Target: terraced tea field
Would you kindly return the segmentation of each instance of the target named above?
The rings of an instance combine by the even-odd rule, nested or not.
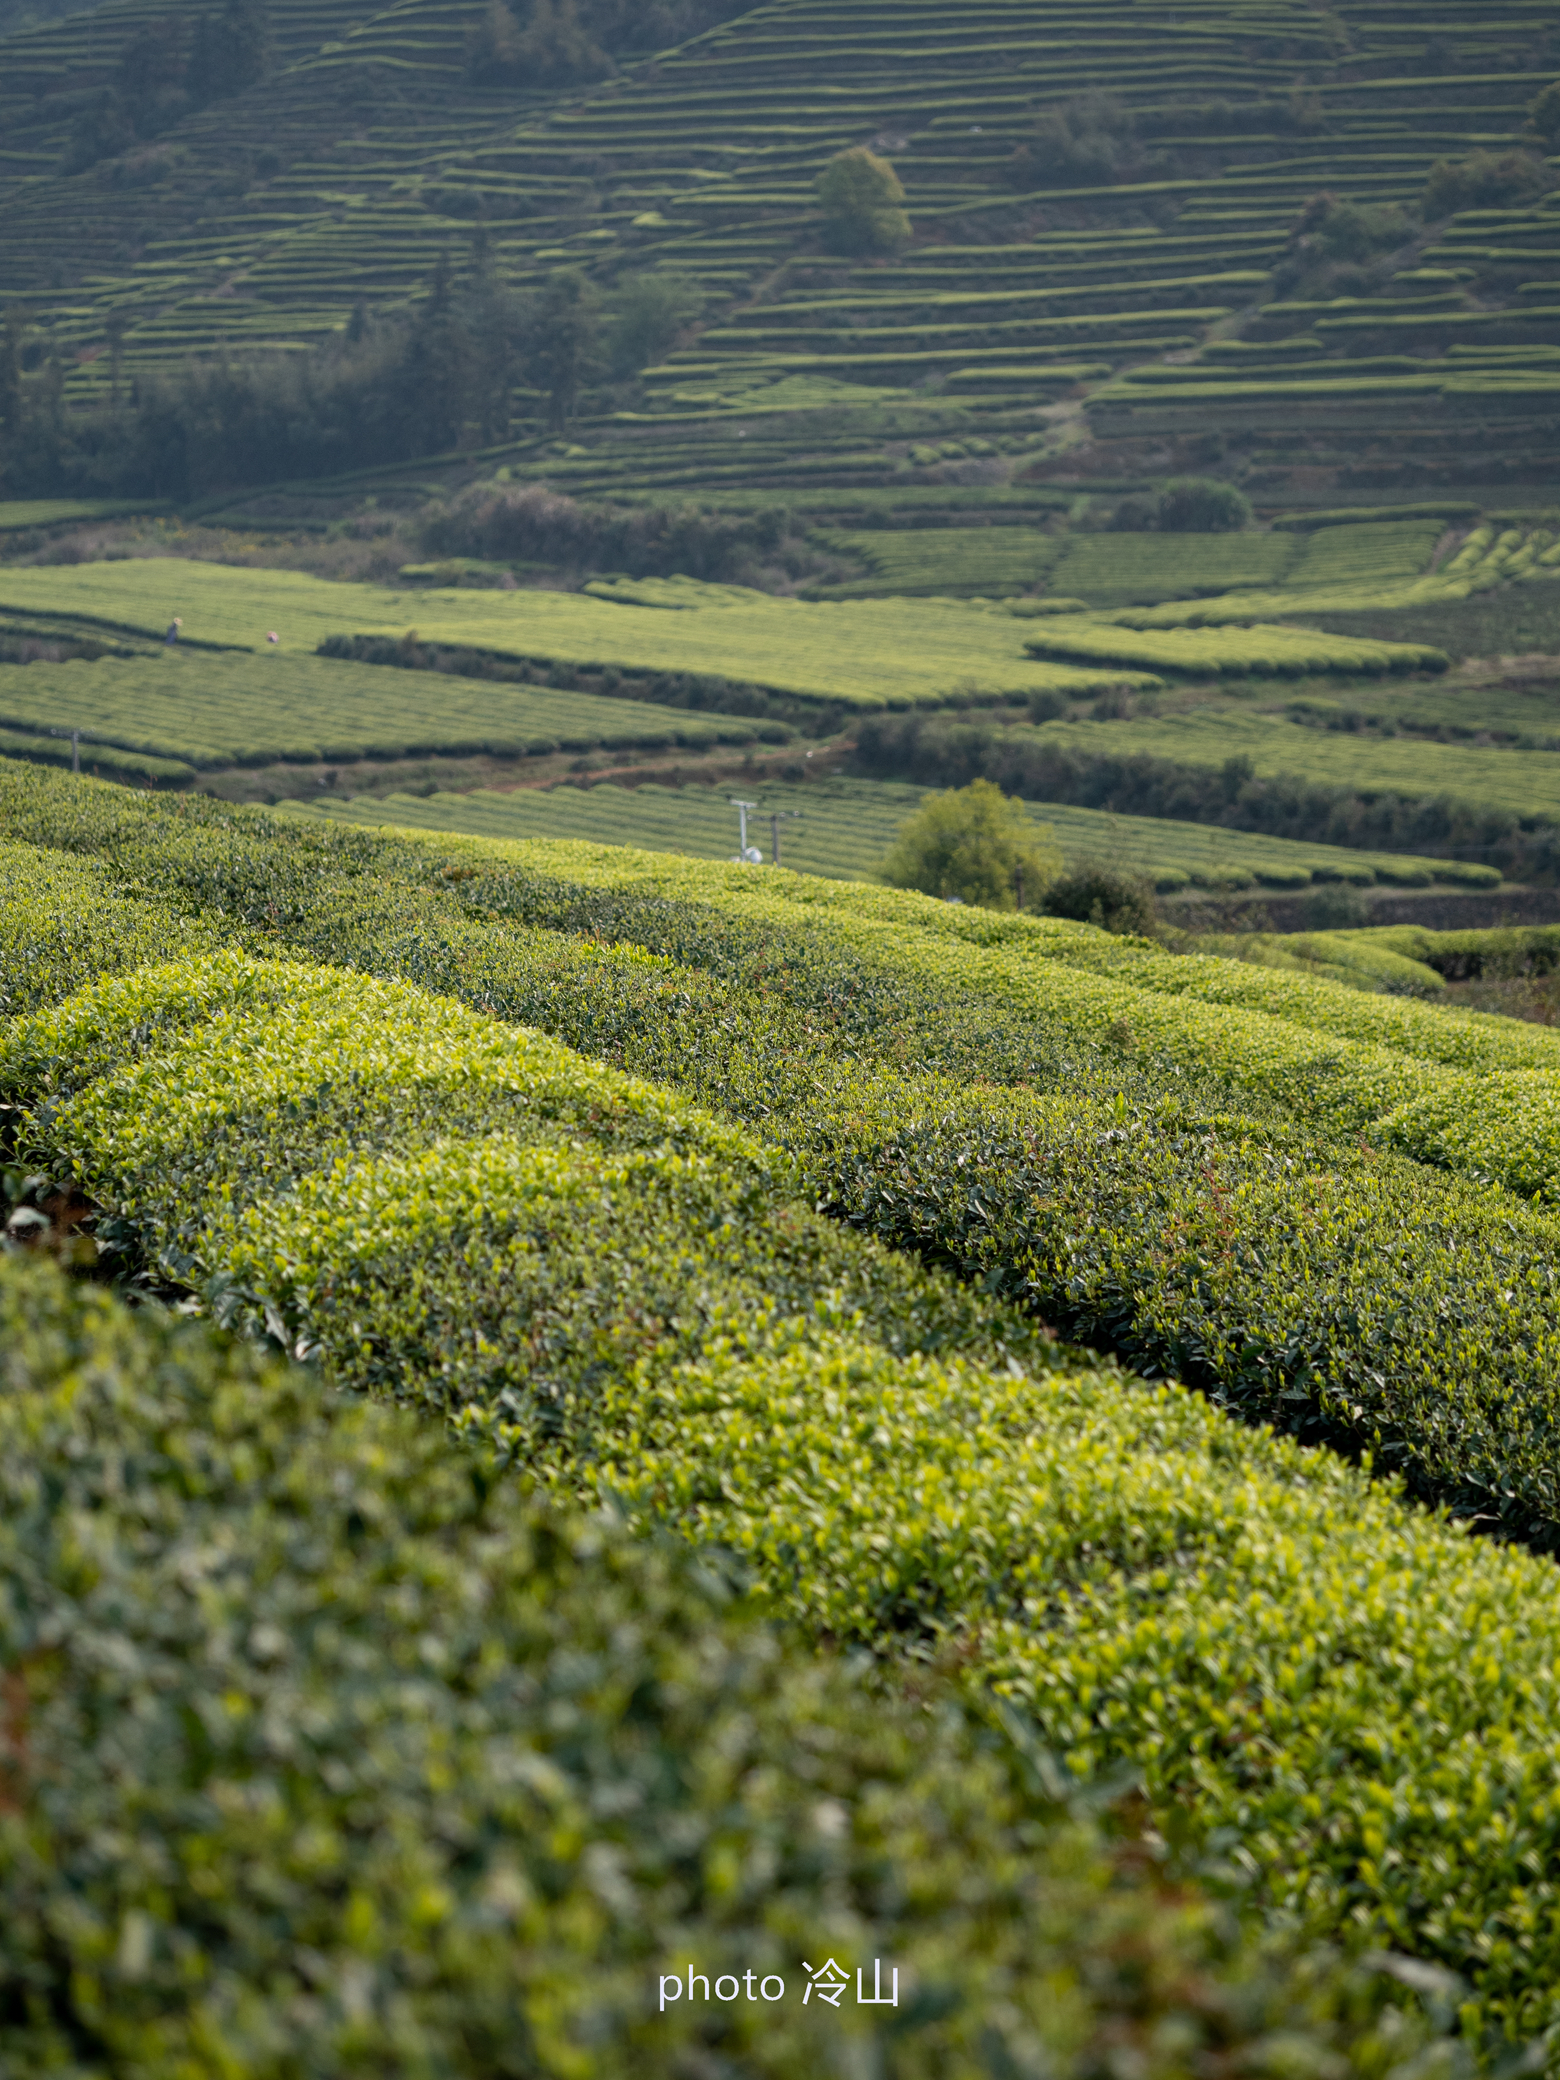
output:
[[[1424,560],[1435,524],[1405,523],[1378,528],[1370,525],[1329,527],[1308,535],[1306,551],[1291,567],[1283,589],[1240,589],[1148,607],[1118,609],[1114,618],[1138,628],[1198,627],[1301,615],[1311,617],[1370,612],[1408,612],[1417,607],[1459,602],[1510,585],[1548,586],[1560,579],[1560,541],[1550,526],[1482,524],[1458,536],[1453,552],[1434,568],[1410,575]]]
[[[1037,657],[1160,670],[1200,678],[1221,676],[1295,676],[1331,673],[1355,675],[1444,670],[1449,662],[1444,653],[1428,645],[1392,644],[1266,624],[1134,629],[1080,616],[1060,615],[1035,621],[1026,648]]]
[[[1224,705],[1128,721],[1060,720],[1044,723],[1032,735],[1057,750],[1120,758],[1143,755],[1187,766],[1221,769],[1231,760],[1248,760],[1256,777],[1291,776],[1328,788],[1397,794],[1407,798],[1449,797],[1528,819],[1560,822],[1560,751],[1523,751],[1307,728],[1276,713],[1248,713]]]
[[[522,380],[510,400],[525,440],[504,452],[513,475],[586,491],[778,494],[834,516],[852,489],[983,501],[1034,467],[1063,467],[1064,420],[1082,403],[1096,450],[1090,483],[1141,477],[1150,450],[1233,438],[1255,489],[1305,462],[1314,485],[1408,472],[1449,480],[1543,482],[1556,454],[1555,210],[1546,198],[1406,224],[1386,285],[1308,305],[1275,289],[1296,215],[1314,194],[1413,212],[1434,162],[1509,144],[1546,72],[1549,0],[1513,0],[1496,15],[1427,0],[1411,30],[1372,0],[1344,0],[1323,18],[1299,0],[1203,0],[1123,26],[1118,0],[1072,0],[1037,19],[1008,0],[962,0],[955,29],[935,0],[858,0],[845,17],[816,0],[772,0],[658,55],[630,54],[606,82],[534,92],[475,87],[462,77],[462,25],[432,0],[411,0],[383,14],[277,5],[272,77],[230,100],[187,115],[151,147],[64,174],[82,98],[105,88],[146,7],[117,4],[0,38],[0,280],[43,319],[73,405],[200,352],[316,343],[347,324],[354,306],[402,307],[424,296],[442,251],[461,252],[478,224],[498,280],[524,287],[569,264],[608,289],[635,270],[675,270],[705,299],[698,325],[647,377],[629,412],[603,393],[562,441],[548,441],[535,389]],[[814,180],[833,152],[862,141],[889,153],[906,183],[916,240],[906,252],[859,262],[820,250]],[[1035,125],[1091,94],[1115,97],[1098,165],[1048,160]]]
[[[307,762],[461,754],[534,755],[563,750],[747,743],[785,731],[732,716],[704,716],[571,691],[458,678],[452,674],[395,670],[315,657],[259,656],[174,650],[148,658],[0,667],[0,756],[26,733],[81,734],[83,760],[91,765],[96,746],[108,746],[182,764],[184,771],[289,761]]]
[[[1039,692],[1085,693],[1115,684],[1157,684],[1153,673],[1044,663],[1027,656],[1024,624],[1005,614],[940,601],[868,601],[813,604],[724,587],[596,587],[592,595],[544,591],[393,590],[323,581],[298,572],[232,568],[165,557],[58,568],[0,570],[0,608],[78,618],[84,624],[159,635],[177,613],[189,640],[260,651],[274,630],[285,654],[311,651],[328,636],[366,634],[400,638],[412,627],[420,639],[586,670],[701,676],[769,689],[807,702],[869,712],[886,706],[965,704],[973,698],[1022,699]]]
[[[740,823],[732,798],[747,793],[758,805],[748,820],[748,839],[773,863],[773,814],[779,814],[780,864],[799,872],[849,880],[871,879],[902,823],[925,800],[925,788],[890,781],[832,779],[795,785],[766,780],[749,789],[602,785],[320,800],[285,812],[363,826],[384,824],[505,839],[580,839],[715,860],[735,858]],[[1099,861],[1143,875],[1164,893],[1185,887],[1293,889],[1328,881],[1425,886],[1447,875],[1446,861],[1293,842],[1261,835],[1161,819],[1114,815],[1058,804],[1030,804],[1033,820],[1050,830],[1071,867]]]
[[[57,526],[69,522],[113,518],[130,512],[144,512],[157,503],[143,500],[96,500],[62,498],[0,500],[0,534]]]
[[[958,528],[934,527],[910,530],[819,530],[816,539],[826,547],[860,561],[869,575],[859,580],[809,590],[809,597],[841,598],[885,594],[980,595],[1000,597],[1029,593],[1041,585],[1068,547],[1067,538],[1031,528],[987,526]]]

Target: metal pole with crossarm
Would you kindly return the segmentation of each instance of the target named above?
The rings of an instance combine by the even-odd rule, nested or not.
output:
[[[800,820],[805,812],[797,811],[785,812],[769,811],[772,831],[772,845],[771,864],[776,867],[781,866],[781,844],[780,823],[784,820]]]
[[[747,815],[751,811],[756,813],[758,805],[754,802],[736,798],[729,798],[732,806],[739,811],[739,852],[734,863],[757,864],[762,863],[762,855],[758,848],[749,846],[747,834]]]

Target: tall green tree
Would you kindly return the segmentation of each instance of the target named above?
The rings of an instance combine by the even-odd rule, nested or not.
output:
[[[7,316],[3,330],[0,334],[0,429],[9,439],[19,432],[23,410],[22,362],[22,331],[18,317],[13,313]]]
[[[265,0],[227,0],[220,16],[201,14],[194,25],[187,68],[187,83],[191,98],[200,104],[236,93],[262,79],[268,68],[271,48],[269,17]]]
[[[467,39],[467,73],[478,84],[513,84],[533,89],[580,83],[604,77],[614,69],[612,61],[593,36],[588,16],[576,0],[532,0],[523,28],[505,0],[491,0],[483,18]]]
[[[1047,826],[1036,825],[1022,802],[1005,796],[991,781],[981,778],[963,788],[932,794],[901,827],[894,845],[879,868],[877,878],[887,884],[995,910],[1039,909],[1048,887],[1061,875],[1063,860]]]
[[[832,250],[852,256],[897,251],[910,241],[911,224],[904,208],[905,192],[891,164],[864,147],[854,147],[833,157],[816,183],[822,208],[824,241]]]
[[[1183,477],[1170,480],[1164,487],[1157,506],[1158,527],[1167,532],[1209,532],[1240,531],[1251,523],[1252,509],[1249,499],[1234,485],[1222,479],[1202,477]]]
[[[645,272],[628,277],[612,299],[608,331],[609,372],[617,379],[626,379],[661,360],[674,344],[680,332],[701,311],[704,294],[691,278],[671,272]]]
[[[1560,145],[1560,80],[1547,86],[1530,104],[1528,110],[1530,132],[1543,142],[1546,149],[1552,152]]]
[[[571,419],[581,390],[600,370],[601,302],[594,285],[579,270],[563,269],[552,275],[526,309],[521,326],[521,343],[526,375],[548,397],[550,425],[560,432]]]

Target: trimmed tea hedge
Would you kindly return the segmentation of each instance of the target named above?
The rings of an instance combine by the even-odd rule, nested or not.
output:
[[[1361,990],[1433,998],[1445,992],[1445,981],[1436,969],[1396,951],[1388,945],[1344,932],[1280,933],[1202,934],[1187,942],[1186,950],[1230,957],[1264,967],[1333,980]]]
[[[1235,1426],[1184,1389],[1140,1387],[1108,1371],[1051,1370],[1044,1345],[998,1300],[912,1269],[806,1213],[777,1152],[646,1085],[406,985],[228,954],[106,982],[11,1029],[5,1087],[26,1103],[21,1150],[67,1160],[225,1313],[250,1311],[319,1353],[329,1376],[422,1400],[569,1495],[613,1499],[633,1520],[735,1548],[769,1609],[829,1636],[948,1665],[1019,1700],[1076,1771],[1128,1759],[1144,1770],[1154,1807],[1203,1839],[1239,1841],[1262,1904],[1315,1930],[1346,1928],[1468,1974],[1467,2029],[1526,2033],[1553,2020],[1560,1774],[1552,1749],[1560,1586],[1546,1562],[1465,1539],[1335,1458]],[[411,1653],[472,1680],[418,1598]],[[305,1626],[295,1616],[246,1635],[251,1658],[281,1658]],[[334,1581],[309,1607],[340,1641]],[[1492,1954],[1480,1938],[1492,1919],[1526,1933]],[[351,1610],[370,1617],[377,1569],[362,1571]],[[180,1558],[210,1541],[179,1515]],[[394,1863],[413,1913],[427,1892]]]
[[[101,974],[167,958],[176,951],[197,952],[212,950],[221,943],[221,928],[187,919],[163,902],[130,899],[116,891],[116,877],[96,860],[0,839],[0,1018],[55,1002]]]
[[[1504,1196],[1458,1186],[1331,1127],[1308,1131],[1250,1095],[1232,1119],[1230,1088],[1204,1064],[1154,1054],[1125,1020],[1056,1028],[1045,1005],[1066,1007],[1068,970],[1053,959],[1036,963],[1053,981],[1039,1014],[1017,993],[993,999],[928,958],[906,968],[907,921],[1033,942],[1033,922],[988,918],[885,892],[832,892],[798,880],[789,912],[772,911],[768,879],[736,870],[689,869],[607,848],[406,840],[290,825],[192,800],[164,804],[29,773],[2,784],[10,826],[114,857],[125,879],[198,910],[238,942],[412,979],[683,1088],[794,1148],[818,1194],[879,1234],[1020,1295],[1046,1318],[1149,1369],[1192,1379],[1247,1416],[1386,1453],[1421,1492],[1546,1546],[1560,1541],[1548,1409],[1557,1332],[1552,1222]],[[1053,944],[1264,991],[1450,1040],[1546,1042],[1507,1021],[1434,1011],[1215,961],[1178,963],[1079,927],[1049,924]],[[1315,1035],[1312,1081],[1292,1080],[1301,1101],[1326,1101],[1348,1044]],[[851,906],[876,907],[902,927],[853,945],[836,927]],[[1243,1250],[1202,1243],[1239,1204]],[[1410,1081],[1425,1065],[1383,1047],[1371,1056]],[[947,1125],[901,1149],[900,1125],[917,1117]],[[1455,1059],[1421,1088],[1460,1090]],[[121,967],[145,958],[142,939],[129,932]],[[1146,1163],[1163,1181],[1146,1195],[1133,1168]],[[627,941],[654,948],[660,963],[614,950]],[[1294,1043],[1299,1029],[1270,1017],[1263,1028]],[[1167,1231],[1186,1236],[1185,1253],[1165,1254]],[[1518,1077],[1538,1059],[1518,1055],[1503,1066]],[[1098,1151],[1120,1151],[1121,1180]]]
[[[1240,675],[1372,674],[1447,669],[1450,659],[1432,646],[1390,643],[1307,631],[1258,622],[1242,627],[1128,629],[1094,621],[1059,618],[1045,622],[1043,635],[1029,639],[1025,647],[1037,657],[1175,671],[1201,676]]]
[[[713,1565],[525,1501],[480,1460],[398,1411],[321,1392],[317,1378],[0,1259],[0,1650],[6,1710],[0,1766],[0,2060],[11,2073],[389,2076],[667,2076],[712,2059],[734,2076],[847,2076],[869,2060],[904,2076],[982,2076],[992,2063],[1086,2078],[1129,2052],[1135,2072],[1170,2080],[1204,2057],[1264,2060],[1275,2030],[1324,2070],[1375,2080],[1427,2080],[1459,2069],[1389,1997],[1417,2006],[1389,1977],[1241,1939],[1228,1917],[1154,1878],[1151,1857],[1117,1861],[1091,1825],[1024,1788],[999,1753],[939,1711],[898,1702],[762,1627]],[[851,1973],[881,1956],[902,1974],[898,2009],[824,2008],[801,1997],[825,1952]],[[691,1968],[737,1988],[733,2000],[660,1999]]]

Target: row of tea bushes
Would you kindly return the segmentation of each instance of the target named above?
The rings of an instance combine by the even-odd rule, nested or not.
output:
[[[1025,646],[1033,656],[1205,676],[1293,676],[1334,673],[1373,675],[1409,671],[1444,671],[1450,663],[1446,653],[1432,646],[1389,642],[1317,632],[1256,621],[1247,626],[1153,627],[1141,630],[1098,620],[1057,616],[1042,623],[1044,634],[1030,638]]]
[[[1387,944],[1341,931],[1284,934],[1260,932],[1188,935],[1184,949],[1333,981],[1365,991],[1432,998],[1445,993],[1445,980],[1435,968],[1399,952]]]
[[[344,2073],[449,2080],[670,2080],[708,2062],[741,2080],[846,2080],[866,2066],[912,2080],[979,2080],[994,2067],[1087,2080],[1126,2056],[1143,2080],[1174,2080],[1210,2057],[1266,2070],[1274,2041],[1313,2070],[1364,2080],[1456,2080],[1467,2065],[1414,2018],[1420,2003],[1389,1975],[1242,1936],[1230,1916],[1159,1874],[1148,1846],[1103,1838],[1053,1767],[1040,1786],[945,1708],[900,1699],[765,1626],[715,1561],[538,1505],[429,1423],[320,1389],[318,1378],[0,1257],[0,1641],[8,1732],[0,1774],[0,2063],[13,2074],[251,2076]],[[825,1954],[871,1986],[874,1958],[901,1974],[897,2009],[803,1998]]]
[[[116,892],[115,877],[98,862],[0,839],[0,1018],[58,1000],[103,973],[167,958],[176,951],[208,951],[221,944],[220,930],[182,917],[165,903],[141,901]]]
[[[655,1085],[590,1060],[545,1034],[504,1023],[411,985],[229,952],[109,978],[0,1032],[0,1083],[21,1157],[68,1168],[106,1195],[160,1271],[183,1283],[216,1288],[221,1315],[269,1330],[298,1352],[327,1348],[339,1377],[451,1410],[491,1395],[495,1351],[514,1373],[516,1322],[528,1321],[515,1391],[563,1405],[589,1388],[596,1369],[685,1357],[701,1350],[714,1320],[820,1296],[893,1349],[980,1348],[995,1359],[1035,1350],[1037,1331],[1016,1315],[987,1331],[981,1304],[955,1285],[927,1279],[804,1209],[795,1159]],[[664,964],[630,951],[613,965],[660,972]]]
[[[9,1029],[2,1072],[27,1157],[67,1164],[226,1311],[254,1313],[317,1351],[328,1377],[430,1404],[571,1499],[614,1501],[635,1523],[736,1550],[768,1610],[815,1633],[959,1670],[974,1692],[1012,1697],[1074,1772],[1125,1762],[1142,1768],[1154,1813],[1198,1842],[1239,1841],[1255,1898],[1278,1917],[1402,1950],[1465,1976],[1464,2028],[1521,2036],[1555,2021],[1560,1781],[1551,1741],[1560,1586],[1547,1562],[1466,1539],[1341,1461],[1238,1426],[1189,1392],[1062,1365],[1000,1300],[909,1267],[808,1212],[778,1151],[645,1084],[405,985],[226,953],[101,984]],[[259,1658],[280,1658],[304,1626],[274,1620]],[[368,1621],[376,1584],[368,1568],[352,1608]],[[1482,1939],[1491,1923],[1522,1931],[1500,1947]],[[442,1630],[435,1671],[460,1664]],[[414,1637],[426,1642],[432,1615],[419,1600]]]
[[[819,1198],[895,1245],[924,1252],[1147,1370],[1191,1379],[1241,1415],[1383,1454],[1415,1487],[1545,1547],[1560,1541],[1560,1502],[1548,1454],[1557,1316],[1553,1221],[1499,1193],[1462,1186],[1350,1133],[1305,1130],[1269,1103],[1232,1117],[1229,1085],[1104,1033],[1097,1045],[1008,999],[984,999],[959,973],[852,940],[822,884],[797,884],[817,899],[776,918],[762,876],[682,869],[606,849],[420,842],[287,825],[188,801],[162,804],[31,776],[6,797],[11,827],[91,848],[161,897],[176,892],[239,942],[412,980],[679,1087],[793,1149]],[[860,902],[952,930],[1023,938],[1029,924],[860,891]],[[1437,1023],[1429,1009],[1309,985],[1311,995]],[[1181,964],[1288,985],[1289,978],[1213,961]],[[1078,947],[1118,948],[1087,928],[1060,926]],[[122,966],[145,957],[131,934]],[[1481,1019],[1469,1030],[1524,1031]]]
[[[744,929],[827,936],[835,960],[847,949],[858,974],[925,1000],[953,996],[998,1017],[1043,1029],[1050,1039],[1099,1048],[1118,1057],[1146,1057],[1198,1079],[1215,1079],[1250,1099],[1275,1103],[1334,1132],[1370,1131],[1409,1154],[1456,1169],[1464,1165],[1458,1142],[1431,1124],[1445,1107],[1488,1099],[1494,1127],[1465,1158],[1472,1174],[1546,1200],[1560,1199],[1560,1167],[1548,1136],[1526,1137],[1520,1115],[1528,1078],[1560,1068],[1560,1034],[1475,1013],[1446,1013],[1399,998],[1379,998],[1328,981],[1215,958],[1178,956],[1058,919],[998,916],[888,891],[743,880],[660,860],[628,865],[602,848],[571,846],[557,849],[580,876],[636,887],[644,896],[693,893]]]
[[[1356,944],[1387,949],[1430,968],[1448,979],[1456,980],[1488,974],[1551,973],[1560,963],[1560,924],[1438,931],[1416,926],[1365,927],[1346,935]]]

